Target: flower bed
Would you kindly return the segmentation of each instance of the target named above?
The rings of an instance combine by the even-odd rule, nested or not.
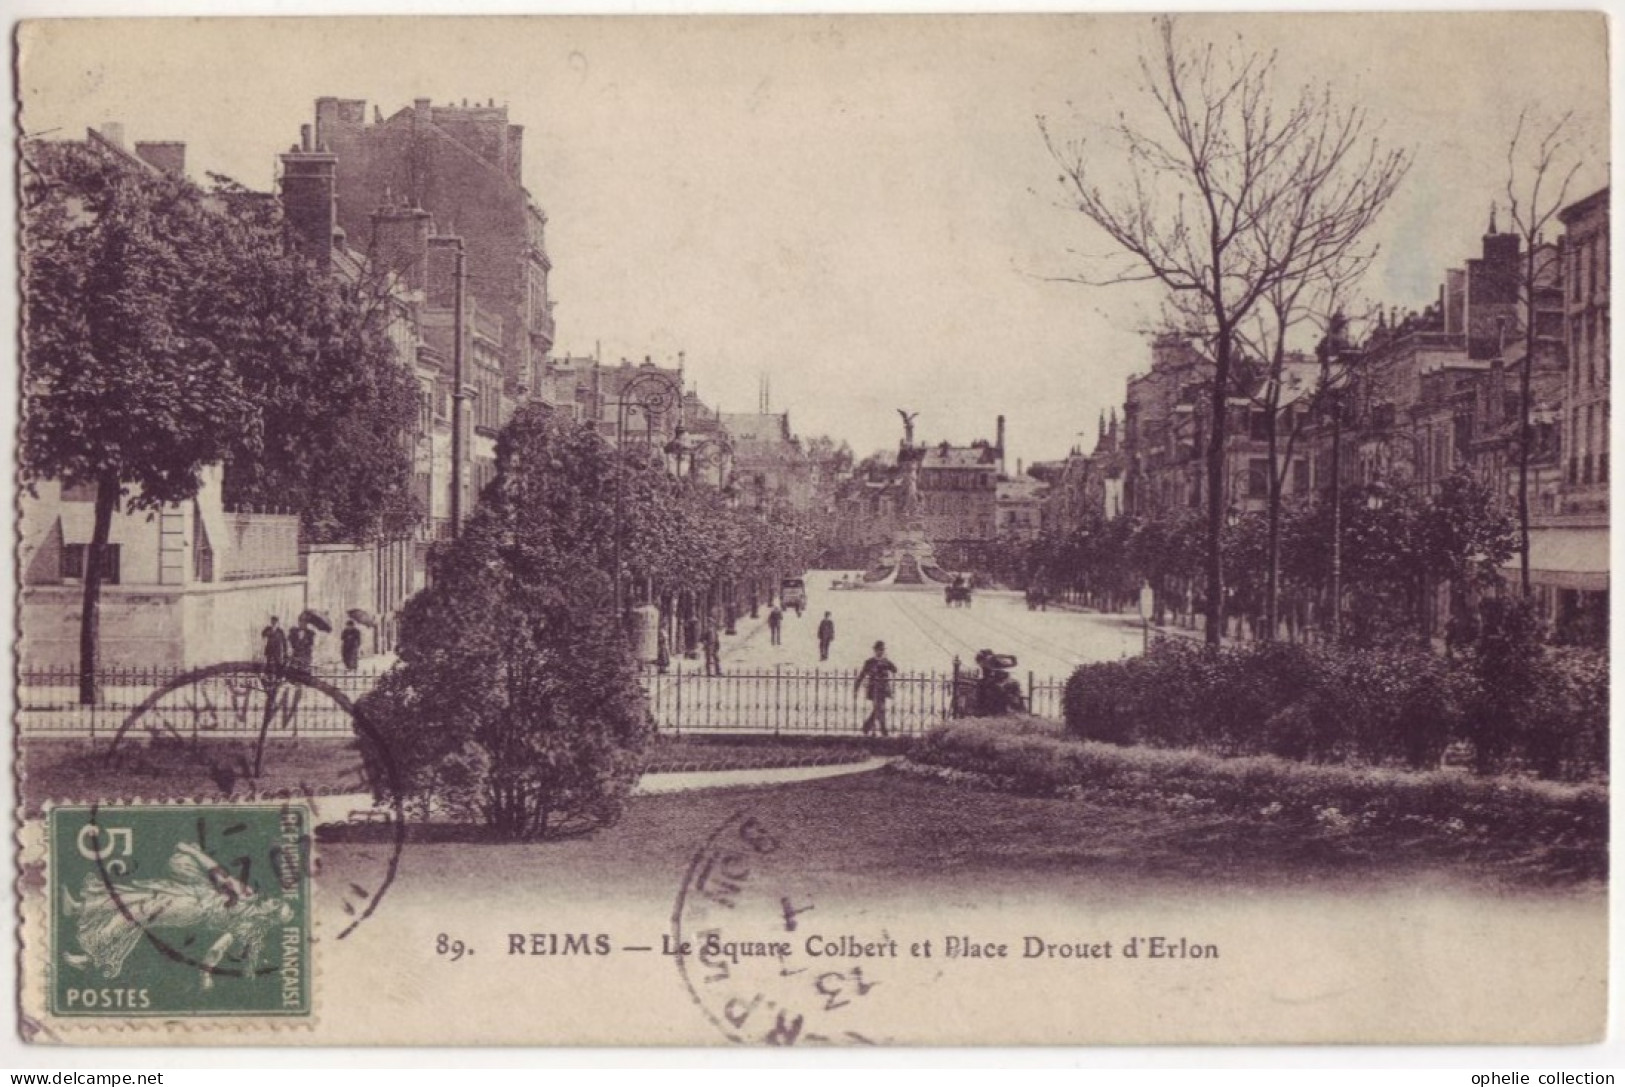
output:
[[[1224,757],[1200,751],[1129,747],[1071,739],[1052,724],[1030,720],[957,724],[931,733],[911,750],[903,772],[1033,796],[1088,799],[1095,803],[1213,814],[1267,823],[1297,825],[1320,836],[1361,837],[1399,847],[1441,843],[1537,865],[1544,871],[1598,879],[1607,871],[1608,798],[1605,786],[1560,784],[1523,777],[1482,777],[1459,771],[1417,771],[1306,764],[1272,756]]]

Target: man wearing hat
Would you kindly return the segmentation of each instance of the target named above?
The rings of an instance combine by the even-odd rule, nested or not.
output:
[[[880,735],[887,736],[886,704],[891,695],[891,678],[897,671],[896,665],[887,658],[884,642],[877,641],[874,645],[873,656],[866,660],[856,679],[854,690],[865,689],[867,697],[872,702],[872,708],[861,729],[865,735],[871,734],[877,727]]]

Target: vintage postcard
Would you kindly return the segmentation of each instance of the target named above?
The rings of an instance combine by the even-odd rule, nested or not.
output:
[[[19,295],[14,752],[19,1035],[37,1045],[675,1045],[822,1046],[1599,1042],[1607,1017],[1610,256],[1608,23],[1602,13],[44,19],[17,28]]]

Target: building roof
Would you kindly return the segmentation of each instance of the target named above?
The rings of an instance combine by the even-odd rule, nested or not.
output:
[[[788,442],[791,438],[788,413],[744,413],[718,412],[718,418],[720,425],[734,441],[775,442]]]
[[[921,465],[922,469],[969,468],[985,468],[996,471],[998,458],[997,450],[990,445],[954,446],[944,442],[937,445],[926,447]]]

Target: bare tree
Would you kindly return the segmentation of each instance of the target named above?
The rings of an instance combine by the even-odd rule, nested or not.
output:
[[[1508,145],[1506,191],[1513,230],[1520,239],[1522,263],[1517,282],[1518,302],[1522,314],[1524,357],[1519,381],[1518,484],[1518,510],[1521,594],[1531,594],[1529,480],[1532,439],[1532,378],[1538,330],[1537,298],[1542,285],[1555,278],[1559,251],[1543,245],[1545,233],[1568,202],[1569,187],[1583,165],[1571,141],[1572,112],[1564,114],[1536,139],[1530,131],[1530,109],[1522,109]]]
[[[1262,361],[1260,380],[1238,391],[1261,413],[1264,422],[1267,466],[1266,491],[1267,540],[1266,545],[1265,639],[1273,641],[1279,628],[1281,589],[1281,517],[1286,484],[1305,419],[1299,408],[1315,395],[1314,388],[1293,392],[1288,367],[1288,343],[1304,326],[1326,336],[1334,317],[1343,315],[1350,292],[1377,254],[1375,248],[1345,252],[1337,263],[1327,265],[1312,276],[1279,280],[1267,291],[1249,326],[1238,332],[1238,337],[1250,354]],[[1283,414],[1291,414],[1284,436],[1282,432]]]
[[[1221,550],[1228,407],[1242,326],[1271,292],[1286,283],[1317,280],[1349,253],[1392,195],[1410,160],[1404,152],[1385,152],[1368,133],[1365,110],[1340,107],[1326,88],[1281,92],[1274,57],[1238,48],[1222,55],[1212,44],[1192,47],[1179,40],[1173,18],[1157,19],[1160,56],[1140,58],[1151,120],[1143,126],[1121,116],[1113,128],[1128,177],[1107,189],[1096,178],[1094,151],[1084,139],[1056,141],[1043,117],[1039,123],[1046,145],[1063,170],[1061,179],[1072,205],[1106,235],[1128,260],[1102,275],[1069,277],[1090,285],[1157,282],[1174,295],[1182,312],[1199,315],[1213,360],[1206,473],[1206,639],[1216,645],[1222,636],[1224,583]]]

